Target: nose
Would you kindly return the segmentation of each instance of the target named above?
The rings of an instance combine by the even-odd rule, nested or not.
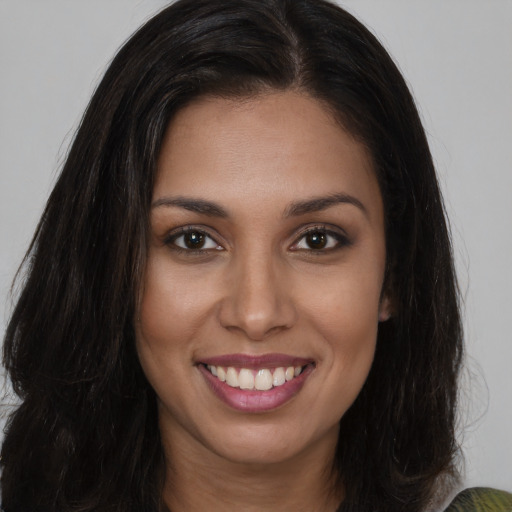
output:
[[[297,319],[296,310],[292,295],[292,288],[288,274],[277,267],[276,263],[271,258],[260,255],[233,261],[226,277],[227,286],[225,295],[220,306],[219,315],[219,320],[222,326],[230,331],[242,333],[249,339],[253,341],[261,341],[276,333],[289,329],[293,326]]]

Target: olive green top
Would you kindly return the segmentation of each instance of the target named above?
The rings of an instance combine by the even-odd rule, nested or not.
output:
[[[502,491],[486,488],[471,488],[464,491],[459,494],[444,512],[512,512],[512,494]]]

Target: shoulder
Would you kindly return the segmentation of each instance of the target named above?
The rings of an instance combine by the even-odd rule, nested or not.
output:
[[[454,500],[444,512],[512,512],[512,494],[502,491],[486,488],[471,488],[459,493]]]

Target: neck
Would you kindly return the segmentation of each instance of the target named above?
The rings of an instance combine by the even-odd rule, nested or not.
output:
[[[265,510],[276,512],[332,512],[336,511],[343,497],[333,473],[334,451],[337,440],[337,429],[332,434],[331,443],[326,443],[325,438],[315,446],[299,454],[288,460],[270,463],[253,463],[249,464],[228,460],[210,451],[191,437],[185,442],[174,443],[171,437],[162,432],[166,462],[166,478],[163,497],[166,504],[171,512],[191,512],[207,510],[222,510],[226,512],[258,512]]]

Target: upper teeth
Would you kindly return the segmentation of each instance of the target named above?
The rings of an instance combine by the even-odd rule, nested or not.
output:
[[[291,380],[302,372],[302,366],[279,367],[272,369],[261,369],[255,370],[243,368],[226,367],[207,365],[208,370],[221,381],[226,382],[229,386],[247,390],[258,390],[262,391],[271,389],[273,387],[281,386],[287,381]]]

